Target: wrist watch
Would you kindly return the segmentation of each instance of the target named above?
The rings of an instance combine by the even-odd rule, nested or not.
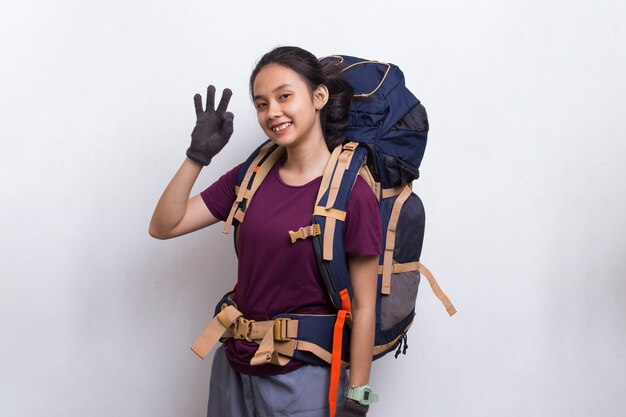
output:
[[[346,389],[346,398],[351,399],[355,401],[364,406],[367,406],[374,402],[378,400],[378,396],[369,385],[363,385],[359,386],[348,386]]]

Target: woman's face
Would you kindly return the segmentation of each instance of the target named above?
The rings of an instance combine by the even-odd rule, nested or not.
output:
[[[310,139],[319,139],[322,135],[319,111],[326,102],[326,86],[318,87],[312,94],[303,79],[294,71],[281,65],[269,64],[259,72],[253,84],[253,98],[259,124],[268,137],[281,146],[289,147],[301,144]]]

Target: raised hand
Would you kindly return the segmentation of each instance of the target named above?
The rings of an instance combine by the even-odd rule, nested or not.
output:
[[[195,108],[197,119],[196,124],[191,134],[192,138],[191,144],[186,153],[187,157],[196,162],[205,166],[209,164],[211,160],[228,142],[233,132],[233,114],[226,111],[233,92],[227,88],[223,91],[217,110],[214,106],[215,100],[215,87],[211,84],[207,89],[206,109],[203,109],[201,94],[195,94],[194,99]]]

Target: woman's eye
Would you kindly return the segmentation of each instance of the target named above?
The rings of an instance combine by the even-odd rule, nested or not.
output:
[[[280,97],[281,100],[287,99],[291,94],[287,93],[283,94]]]
[[[264,103],[257,103],[256,105],[256,109],[259,110],[263,110],[261,109],[265,108],[266,104]]]

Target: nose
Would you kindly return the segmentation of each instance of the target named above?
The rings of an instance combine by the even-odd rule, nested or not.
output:
[[[270,119],[274,119],[278,118],[282,116],[282,110],[280,104],[274,101],[270,101],[268,104],[268,116]]]

